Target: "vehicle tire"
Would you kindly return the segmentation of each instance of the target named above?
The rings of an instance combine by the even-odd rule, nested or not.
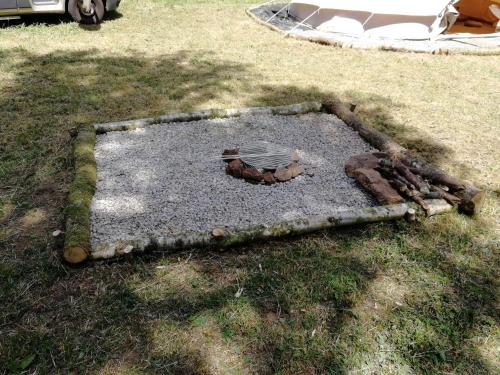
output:
[[[105,11],[104,7],[103,0],[91,0],[91,12],[85,13],[80,7],[81,0],[68,0],[68,12],[75,21],[84,24],[97,24],[101,22],[104,16]]]

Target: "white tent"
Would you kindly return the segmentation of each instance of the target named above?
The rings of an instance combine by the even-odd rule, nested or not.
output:
[[[459,14],[453,5],[459,0],[291,0],[288,6],[289,14],[303,24],[321,31],[330,32],[398,39],[413,39],[420,40],[433,38],[447,30],[455,21]]]

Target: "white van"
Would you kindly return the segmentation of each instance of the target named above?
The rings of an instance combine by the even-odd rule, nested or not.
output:
[[[121,0],[0,0],[0,20],[5,19],[18,19],[21,15],[41,13],[56,13],[63,14],[68,12],[75,21],[86,24],[95,24],[101,21],[106,11],[112,11],[117,8]]]

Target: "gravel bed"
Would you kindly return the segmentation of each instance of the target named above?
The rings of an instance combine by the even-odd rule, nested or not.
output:
[[[465,39],[443,40],[405,40],[348,35],[337,33],[331,33],[308,28],[301,25],[292,31],[297,26],[299,22],[292,18],[287,16],[286,11],[285,10],[268,22],[273,26],[285,32],[290,32],[290,35],[304,39],[337,45],[342,47],[368,49],[383,49],[401,51],[434,53],[438,52],[443,53],[455,52],[460,53],[500,53],[500,37],[490,37]],[[267,4],[249,10],[254,16],[263,21],[267,21],[286,4]]]
[[[216,227],[239,228],[262,224],[269,224],[310,215],[327,215],[340,209],[375,206],[373,199],[344,174],[344,163],[353,155],[374,150],[360,136],[335,116],[322,113],[309,113],[302,115],[258,115],[155,125],[140,129],[105,133],[97,137],[95,152],[98,169],[97,190],[91,206],[91,233],[93,245],[120,240],[142,239],[160,236],[173,236],[188,232],[209,231]],[[297,149],[306,170],[304,174],[288,182],[271,185],[255,185],[225,174],[225,163],[219,158],[223,149],[237,147],[247,142],[265,140],[288,147]]]

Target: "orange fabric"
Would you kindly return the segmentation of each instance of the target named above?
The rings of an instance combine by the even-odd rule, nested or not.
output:
[[[454,6],[460,13],[458,20],[448,30],[449,33],[468,33],[481,34],[494,33],[499,19],[490,11],[489,6],[493,4],[500,5],[500,0],[461,0]],[[475,23],[467,20],[480,21],[483,25],[475,26],[470,26]]]
[[[482,34],[486,34],[495,33],[496,29],[495,27],[488,23],[483,23],[481,27],[471,27],[464,25],[464,22],[457,22],[451,26],[448,30],[447,33],[459,33]]]
[[[460,17],[470,18],[478,20],[492,24],[496,24],[498,22],[498,18],[490,11],[489,6],[493,4],[500,4],[500,1],[496,0],[460,0],[455,6],[460,13]]]

